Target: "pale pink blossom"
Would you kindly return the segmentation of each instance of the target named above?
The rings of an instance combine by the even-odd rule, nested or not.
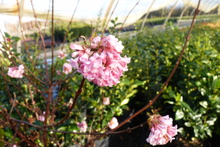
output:
[[[123,76],[123,72],[128,70],[127,68],[127,64],[130,63],[130,58],[125,57],[121,57],[120,53],[122,52],[123,47],[120,41],[112,35],[110,35],[102,38],[98,37],[95,37],[89,41],[91,41],[91,46],[84,46],[75,44],[71,44],[70,48],[75,51],[72,54],[72,59],[67,60],[71,65],[74,68],[80,73],[88,80],[93,82],[99,86],[108,86],[110,87],[119,83],[120,83],[120,77]]]
[[[119,53],[121,53],[124,47],[125,46],[123,46],[121,41],[118,41],[117,37],[116,39],[115,36],[111,35],[109,35],[107,36],[102,38],[101,41],[101,46],[102,46],[107,49],[109,50],[113,50]]]
[[[68,55],[66,54],[61,51],[59,51],[58,58],[62,59],[66,57]]]
[[[61,71],[59,70],[56,71],[57,75],[61,75]]]
[[[97,48],[98,47],[101,40],[102,39],[98,36],[96,38],[95,36],[92,40],[91,45],[92,48]]]
[[[63,68],[63,73],[67,74],[71,72],[72,72],[72,68],[71,64],[67,63],[64,63]]]
[[[15,78],[22,78],[23,76],[24,70],[24,66],[22,65],[17,66],[19,67],[9,67],[8,74],[7,72],[8,76]]]
[[[17,145],[13,145],[12,147],[17,147]]]
[[[39,115],[38,120],[44,122],[45,120],[45,112],[44,110],[42,115]]]
[[[110,98],[108,97],[103,97],[102,100],[103,105],[109,105],[110,103]]]
[[[114,116],[109,123],[108,121],[108,125],[110,129],[114,129],[115,128],[119,125],[118,121]]]
[[[80,123],[78,122],[76,123],[78,127],[79,127],[82,132],[86,132],[88,126],[87,125],[86,121],[84,121]]]
[[[72,50],[77,50],[75,51],[82,50],[83,50],[83,46],[81,45],[75,44],[71,44],[70,47]]]
[[[177,135],[177,125],[173,126],[173,119],[168,116],[169,115],[163,116],[161,116],[157,114],[156,115],[152,115],[148,120],[149,128],[150,126],[150,131],[151,131],[148,138],[145,140],[148,142],[152,145],[154,146],[157,145],[163,145],[168,143],[175,139],[174,136]]]

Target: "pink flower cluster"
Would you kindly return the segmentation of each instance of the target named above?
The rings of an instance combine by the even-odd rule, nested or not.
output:
[[[79,127],[82,132],[86,132],[88,126],[87,125],[86,121],[84,121],[80,123],[78,122],[76,123],[78,127]]]
[[[71,43],[70,48],[75,51],[72,54],[72,58],[68,60],[72,67],[76,69],[80,73],[88,80],[93,82],[99,86],[110,86],[110,87],[119,83],[120,81],[120,77],[123,76],[123,72],[128,70],[127,68],[127,64],[130,63],[130,58],[125,57],[121,57],[120,53],[121,54],[124,47],[120,41],[112,35],[108,35],[110,36],[102,37],[95,37],[90,39],[91,43],[90,46],[84,45],[72,44]]]
[[[23,76],[24,70],[24,66],[22,65],[17,66],[19,67],[9,67],[8,74],[7,72],[8,76],[15,78],[22,78]]]
[[[162,145],[166,144],[170,141],[171,142],[175,139],[174,136],[177,135],[177,124],[176,126],[172,126],[173,121],[171,117],[170,119],[168,115],[164,116],[161,116],[157,114],[156,115],[152,115],[148,120],[148,123],[150,127],[151,132],[149,136],[146,141],[150,143],[150,144],[154,146],[157,145]]]

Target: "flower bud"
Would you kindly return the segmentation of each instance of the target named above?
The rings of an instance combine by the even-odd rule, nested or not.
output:
[[[114,116],[108,124],[110,129],[114,129],[115,128],[119,125],[118,121]]]
[[[110,103],[110,98],[108,97],[103,97],[102,100],[103,105],[109,105]]]

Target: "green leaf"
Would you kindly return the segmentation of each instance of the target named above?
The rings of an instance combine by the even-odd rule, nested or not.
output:
[[[208,104],[208,102],[206,101],[200,101],[199,103],[202,107],[207,108]]]
[[[210,126],[213,126],[215,122],[217,119],[218,118],[212,118],[209,120],[205,122]]]
[[[63,127],[58,128],[58,131],[66,131],[67,127],[65,126],[61,126]]]
[[[194,134],[195,134],[195,137],[198,137],[199,136],[199,131],[200,129],[199,130],[197,126],[194,126]],[[201,134],[202,135],[202,134]],[[202,136],[201,136],[202,137]]]
[[[3,147],[4,146],[4,142],[1,141],[2,140],[4,140],[4,129],[0,129],[0,139],[1,139],[0,142],[0,147]]]
[[[16,42],[20,40],[20,38],[18,37],[13,36],[11,39]]]
[[[137,94],[137,90],[134,90],[132,91],[128,94],[126,95],[125,99],[128,99],[129,102],[129,98],[135,95],[136,92]]]
[[[115,26],[121,25],[123,23],[116,23]]]
[[[169,89],[168,93],[171,98],[175,98],[176,96],[174,91],[170,90]]]
[[[74,131],[78,130],[78,128],[77,124],[71,124],[73,125],[69,125],[67,129],[67,131],[73,131],[76,130]]]
[[[194,112],[186,102],[182,101],[180,101],[181,106],[186,109],[190,111],[191,113],[195,113]]]
[[[36,128],[35,127],[31,127],[27,129],[26,133],[29,134],[30,134],[32,130],[36,130]]]
[[[220,87],[220,78],[218,78],[214,80],[213,83],[213,88],[215,89],[219,89]]]
[[[172,105],[175,103],[172,101],[166,101],[164,102]]]
[[[207,129],[206,131],[207,135],[210,135],[208,136],[212,137],[212,134],[210,129]]]
[[[200,81],[197,81],[195,82],[196,86],[200,87],[202,84]]]
[[[191,127],[191,123],[189,122],[185,122],[184,125],[188,127]]]
[[[4,136],[8,138],[12,138],[13,137],[13,133],[11,129],[7,128],[6,127],[4,134]]]
[[[129,101],[128,97],[127,99],[125,99],[121,102],[120,106],[127,104]]]
[[[6,38],[10,38],[10,35],[6,32],[4,32]]]
[[[183,118],[184,116],[184,114],[182,110],[180,109],[178,109],[175,114],[175,120],[179,120]]]

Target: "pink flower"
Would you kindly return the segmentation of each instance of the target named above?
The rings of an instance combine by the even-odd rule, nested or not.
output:
[[[58,70],[56,71],[57,75],[61,75],[61,71]]]
[[[98,47],[101,40],[102,39],[98,36],[96,38],[95,36],[92,40],[91,45],[92,48],[97,48]]]
[[[45,112],[44,110],[42,115],[39,115],[38,121],[39,120],[43,122],[45,121]]]
[[[123,76],[123,72],[128,70],[127,68],[127,64],[130,63],[130,58],[125,57],[121,57],[120,53],[122,52],[123,47],[120,41],[112,35],[110,35],[102,38],[96,37],[90,40],[91,42],[91,46],[84,46],[75,44],[71,44],[70,48],[76,52],[71,53],[73,58],[68,60],[68,61],[72,66],[74,68],[84,76],[84,78],[88,79],[88,80],[93,82],[99,86],[108,86],[110,87],[119,83],[120,83],[120,77]]]
[[[103,105],[109,105],[110,103],[110,98],[108,97],[103,97],[102,100]]]
[[[101,46],[102,46],[107,49],[110,50],[114,51],[113,50],[119,53],[121,53],[124,47],[125,46],[123,46],[121,41],[119,41],[119,43],[117,38],[114,37],[116,36],[111,35],[104,37],[101,39]]]
[[[75,44],[71,44],[70,47],[72,50],[77,50],[75,51],[82,50],[83,50],[83,46],[81,45]]]
[[[79,127],[82,132],[86,132],[88,126],[87,125],[86,121],[84,121],[80,123],[78,122],[76,123],[78,127]]]
[[[19,67],[9,67],[8,74],[7,72],[8,76],[15,78],[22,78],[23,76],[24,70],[24,66],[22,65],[17,66]]]
[[[67,74],[69,73],[72,72],[72,68],[71,64],[67,63],[64,63],[63,67],[63,71],[66,75]]]
[[[112,129],[116,128],[119,124],[117,119],[116,119],[114,116],[108,124],[109,128]]]
[[[61,51],[59,51],[58,58],[62,59],[68,55],[66,54],[65,54]]]
[[[146,140],[148,142],[152,145],[154,146],[157,145],[162,145],[166,144],[170,141],[171,142],[175,139],[174,136],[177,135],[177,125],[173,126],[173,121],[171,117],[170,119],[168,115],[164,116],[161,116],[157,114],[153,115],[148,119],[148,122],[151,132],[149,136]]]

